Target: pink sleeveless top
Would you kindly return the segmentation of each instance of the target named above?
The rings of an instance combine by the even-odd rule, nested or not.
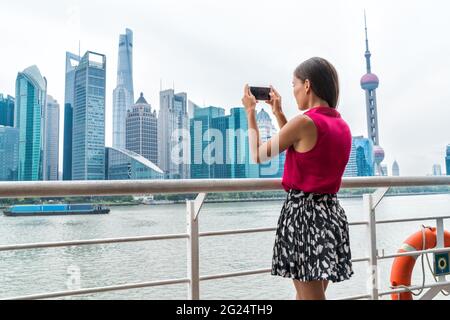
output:
[[[320,106],[309,110],[303,114],[311,118],[317,129],[318,136],[316,144],[311,151],[305,153],[301,153],[295,150],[294,145],[290,146],[286,152],[286,157],[282,181],[282,185],[287,192],[292,189],[315,193],[329,193],[333,194],[338,192],[342,181],[342,177],[349,159],[352,142],[352,136],[349,127],[337,110],[326,106]]]

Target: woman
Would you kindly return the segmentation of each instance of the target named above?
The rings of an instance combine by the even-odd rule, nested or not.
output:
[[[249,141],[253,159],[258,163],[263,163],[287,149],[282,185],[288,194],[281,211],[273,250],[272,275],[293,278],[298,300],[324,300],[329,281],[336,282],[347,280],[353,275],[347,217],[336,196],[350,155],[352,140],[350,129],[337,110],[339,95],[339,81],[335,68],[325,59],[315,57],[304,62],[295,69],[293,80],[293,91],[299,110],[307,111],[287,122],[282,110],[281,97],[271,85],[270,100],[265,102],[270,105],[280,127],[280,132],[264,144],[260,142],[255,109],[257,102],[246,84],[242,103],[246,107],[249,129]]]

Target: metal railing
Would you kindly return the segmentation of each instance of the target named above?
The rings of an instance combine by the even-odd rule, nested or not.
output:
[[[269,273],[271,269],[250,270],[213,275],[201,276],[199,270],[200,261],[199,248],[199,238],[267,232],[274,232],[276,228],[266,228],[216,231],[199,233],[199,215],[207,193],[282,190],[281,179],[206,179],[204,180],[153,180],[119,181],[25,182],[0,182],[0,198],[64,197],[73,196],[102,196],[148,194],[177,194],[198,193],[196,200],[186,200],[187,232],[182,234],[83,240],[59,242],[4,245],[0,245],[0,251],[10,251],[34,249],[131,242],[187,239],[187,278],[116,285],[14,297],[6,298],[11,300],[24,299],[45,299],[123,290],[179,284],[188,284],[188,299],[200,300],[200,282],[227,278]],[[364,210],[367,220],[348,223],[352,226],[363,226],[367,228],[368,256],[352,259],[352,263],[367,262],[372,271],[369,278],[371,285],[367,294],[342,298],[342,300],[355,299],[377,299],[387,295],[423,288],[414,286],[379,293],[377,265],[379,260],[393,258],[406,255],[415,256],[425,253],[449,252],[450,248],[444,248],[443,233],[444,235],[443,221],[449,217],[431,217],[377,221],[375,213],[378,205],[391,187],[427,186],[450,185],[450,176],[441,177],[388,177],[344,178],[342,188],[378,188],[373,194],[363,194]],[[437,220],[437,245],[435,249],[380,256],[377,249],[376,226],[381,224],[419,221],[424,220]],[[440,276],[437,283],[427,284],[423,287],[431,289],[421,297],[424,299],[432,299],[443,289],[450,289],[450,282],[446,281],[445,276]]]

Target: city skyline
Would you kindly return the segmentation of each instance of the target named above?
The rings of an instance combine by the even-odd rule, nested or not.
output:
[[[317,4],[302,3],[298,8],[306,9],[325,7],[337,9],[335,18],[305,35],[305,48],[284,36],[277,48],[267,48],[259,43],[249,44],[237,31],[242,25],[226,30],[218,27],[226,20],[219,19],[218,26],[212,25],[210,31],[205,31],[198,22],[177,25],[173,19],[186,9],[183,3],[164,24],[157,13],[165,12],[170,4],[142,5],[135,3],[135,9],[126,8],[121,19],[106,28],[96,24],[86,9],[85,2],[80,1],[79,5],[55,4],[53,10],[59,10],[61,16],[53,21],[40,21],[50,36],[63,37],[42,54],[24,55],[21,51],[33,45],[33,38],[19,45],[7,35],[5,51],[15,53],[14,59],[9,59],[0,78],[0,92],[14,96],[14,78],[18,71],[35,63],[48,80],[50,93],[59,101],[64,101],[64,74],[63,59],[66,51],[77,52],[80,38],[82,51],[91,50],[105,53],[108,59],[106,103],[106,145],[112,145],[112,91],[117,63],[117,36],[127,27],[134,31],[139,50],[135,50],[135,87],[145,94],[149,102],[158,110],[160,79],[163,78],[163,89],[170,88],[175,80],[175,91],[188,92],[188,99],[202,105],[214,105],[227,109],[240,106],[241,86],[246,82],[264,85],[271,81],[283,95],[285,113],[290,118],[297,113],[289,85],[292,71],[298,63],[312,55],[323,55],[336,65],[340,74],[343,93],[339,110],[350,125],[354,136],[366,134],[364,96],[358,86],[360,75],[364,71],[362,19],[363,8],[366,7],[369,17],[371,49],[375,57],[373,63],[378,75],[384,79],[378,95],[380,133],[386,153],[385,163],[390,167],[395,159],[401,166],[402,175],[427,175],[434,163],[445,164],[445,148],[450,139],[445,120],[450,116],[448,109],[441,102],[447,99],[442,95],[425,98],[422,92],[432,87],[434,91],[446,94],[440,87],[446,88],[446,81],[435,81],[436,77],[446,80],[440,64],[445,63],[445,59],[438,60],[450,49],[447,43],[441,43],[437,37],[425,37],[433,29],[441,28],[449,22],[439,19],[416,25],[410,22],[403,24],[389,20],[404,9],[413,14],[427,12],[435,16],[446,10],[434,10],[421,5],[404,7],[406,2],[398,1],[388,13],[383,12],[384,3],[368,1],[360,4],[321,2]],[[156,16],[147,29],[145,24],[137,23],[135,18],[145,16],[146,8]],[[6,17],[3,23],[8,23],[8,16],[17,17],[23,1],[6,8]],[[287,18],[294,18],[287,9],[298,7],[294,3],[278,5],[276,10]],[[217,31],[217,38],[225,35],[236,40],[224,46],[212,34]],[[213,11],[222,5],[204,3],[204,9],[214,17]],[[269,5],[263,0],[261,6],[249,13],[254,18]],[[338,21],[338,16],[349,19],[331,31],[326,28]],[[112,16],[118,15],[118,6],[113,3],[107,13]],[[282,53],[279,48],[297,47],[298,53]],[[225,17],[230,17],[237,7],[232,5],[230,10],[223,8]],[[416,78],[414,69],[422,67],[426,71]],[[426,61],[420,57],[435,54],[432,62]],[[79,35],[74,32],[77,21],[81,21]],[[259,49],[258,57],[245,52]],[[432,106],[433,112],[427,113],[423,105]],[[264,31],[274,35],[281,30],[279,26],[273,31]],[[237,47],[245,49],[241,54],[233,53]],[[195,13],[187,10],[186,17],[194,17]],[[38,17],[47,14],[36,8]],[[92,7],[99,6],[99,1],[92,1]],[[339,36],[339,43],[333,39],[333,35]],[[206,75],[196,75],[195,69]],[[59,24],[61,34],[54,27]],[[20,29],[12,34],[20,36]],[[282,21],[282,27],[291,25]],[[408,50],[416,54],[405,55]],[[26,13],[25,18],[35,19]],[[272,56],[280,57],[273,62]],[[258,40],[263,35],[255,34]],[[441,6],[449,7],[444,1]]]

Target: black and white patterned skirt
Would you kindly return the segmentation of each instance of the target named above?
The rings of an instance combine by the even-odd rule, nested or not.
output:
[[[279,218],[273,251],[272,268],[272,275],[292,278],[304,282],[326,280],[333,282],[339,282],[349,279],[353,274],[347,217],[337,198],[337,194],[323,194],[309,193],[291,189],[288,193]]]

